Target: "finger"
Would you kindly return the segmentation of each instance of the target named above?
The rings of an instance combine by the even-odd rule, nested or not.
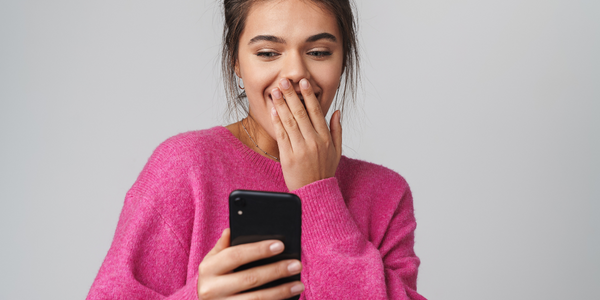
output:
[[[288,106],[300,130],[305,138],[309,135],[314,135],[315,131],[310,117],[304,104],[307,100],[305,96],[308,95],[312,97],[313,103],[316,99],[311,87],[307,87],[308,91],[304,91],[300,90],[300,96],[291,83],[285,78],[280,81],[279,85],[285,97]],[[308,82],[305,78],[301,82]]]
[[[325,133],[329,133],[329,129],[325,120],[320,103],[317,98],[312,87],[307,79],[302,79],[299,84],[300,86],[307,112],[310,118],[312,128],[320,135]]]
[[[290,298],[297,295],[301,293],[305,290],[305,286],[299,281],[294,281],[296,282],[292,282],[280,285],[276,287],[236,295],[227,299],[235,300],[258,299],[285,299]]]
[[[206,262],[206,268],[212,270],[212,274],[225,274],[230,272],[236,268],[247,263],[276,255],[282,252],[284,247],[283,242],[276,240],[267,240],[269,241],[264,241],[239,245],[229,247],[214,255],[210,261]]]
[[[279,89],[282,94],[283,102],[278,102],[275,106],[286,131],[292,143],[300,142],[304,139],[301,130],[298,125],[298,121],[302,119],[309,119],[307,114],[304,110],[304,115],[294,115],[297,114],[302,114],[298,112],[298,107],[302,105],[299,98],[289,80],[284,78],[279,81]]]
[[[330,129],[331,135],[336,152],[338,157],[340,157],[342,152],[342,136],[341,117],[341,113],[338,109],[336,112],[334,112],[331,118],[330,125]]]
[[[286,260],[256,267],[242,271],[222,276],[214,283],[222,289],[224,295],[233,294],[245,291],[260,286],[278,279],[288,277],[294,275],[299,274],[302,268],[302,264],[297,260]]]
[[[229,246],[230,240],[229,242],[230,236],[230,229],[226,228],[222,233],[221,237],[219,239],[216,243],[214,247],[209,251],[206,256],[210,256],[214,255],[218,253]]]
[[[275,131],[275,139],[277,140],[277,144],[279,149],[279,153],[280,160],[283,153],[287,152],[291,152],[292,149],[289,138],[285,130],[275,107],[271,108],[271,121]]]

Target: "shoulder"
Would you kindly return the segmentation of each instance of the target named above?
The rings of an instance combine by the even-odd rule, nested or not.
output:
[[[167,155],[203,152],[219,149],[219,145],[225,142],[228,133],[230,132],[225,128],[221,126],[217,126],[209,129],[185,132],[176,135],[169,138],[160,144],[155,150],[153,155],[158,155],[167,154]]]
[[[222,153],[227,149],[226,145],[231,143],[228,141],[230,134],[227,129],[221,126],[217,126],[209,129],[185,132],[176,135],[169,138],[160,144],[154,151],[147,164],[175,164],[181,167],[195,165],[206,158]]]
[[[393,170],[381,165],[376,164],[361,160],[349,158],[342,155],[336,176],[340,182],[346,185],[351,185],[360,186],[372,189],[395,190],[401,193],[409,189],[408,184],[402,176]]]
[[[169,138],[163,142],[155,149],[138,177],[133,189],[136,190],[140,187],[146,187],[148,182],[159,183],[153,185],[161,185],[166,183],[173,184],[187,179],[191,173],[193,168],[211,164],[210,159],[215,157],[219,157],[226,154],[227,150],[222,144],[227,142],[229,131],[223,127],[214,127],[209,129],[181,133]]]

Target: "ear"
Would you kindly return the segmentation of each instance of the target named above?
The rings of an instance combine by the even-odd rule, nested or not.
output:
[[[234,69],[235,73],[237,76],[237,77],[241,78],[239,66],[239,63],[237,59],[234,64]]]

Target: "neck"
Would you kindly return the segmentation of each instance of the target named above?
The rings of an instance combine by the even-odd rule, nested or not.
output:
[[[279,161],[279,151],[276,140],[271,137],[258,122],[254,121],[250,113],[249,116],[236,123],[226,126],[241,142],[257,153],[272,160]]]

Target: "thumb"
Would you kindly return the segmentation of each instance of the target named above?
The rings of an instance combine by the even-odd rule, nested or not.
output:
[[[334,146],[336,150],[338,157],[341,156],[342,150],[342,136],[341,117],[341,113],[338,109],[337,111],[333,113],[331,118],[330,125],[330,130]]]
[[[226,228],[222,233],[221,237],[219,239],[216,243],[214,247],[209,251],[206,256],[210,256],[215,255],[223,250],[228,247],[229,247],[230,243],[230,229]]]

